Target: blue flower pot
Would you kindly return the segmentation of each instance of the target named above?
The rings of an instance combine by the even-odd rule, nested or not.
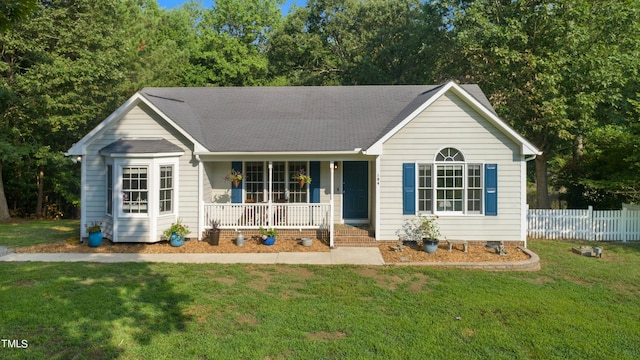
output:
[[[263,241],[264,245],[270,246],[274,244],[275,242],[275,237],[268,237]]]
[[[172,233],[171,237],[170,238],[170,242],[171,246],[178,247],[182,246],[183,245],[185,240],[184,237],[181,237],[176,234],[177,233]]]
[[[423,239],[423,247],[424,251],[431,254],[436,252],[438,245],[439,241],[437,240],[427,239]]]
[[[103,238],[102,232],[100,230],[99,232],[95,232],[91,233],[88,234],[88,243],[89,247],[97,247],[101,245]]]

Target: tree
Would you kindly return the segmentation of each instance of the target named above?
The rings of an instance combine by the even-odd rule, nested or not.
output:
[[[640,3],[634,0],[593,2],[585,0],[533,1],[450,1],[452,12],[448,15],[449,27],[456,41],[455,53],[458,58],[454,75],[460,79],[479,83],[488,94],[498,113],[545,152],[535,160],[538,207],[549,207],[547,162],[562,153],[571,153],[579,139],[598,125],[598,110],[614,106],[623,99],[631,84],[629,79],[637,78],[638,60],[638,22]],[[621,34],[634,40],[624,41]]]
[[[37,8],[37,0],[0,0],[0,32],[7,30],[18,23],[26,20]]]
[[[447,48],[447,39],[442,16],[446,8],[437,3],[414,0],[360,1],[315,0],[308,3],[308,8],[297,8],[286,17],[283,26],[276,30],[271,38],[268,54],[271,74],[277,78],[287,77],[290,84],[322,85],[333,84],[408,84],[431,83],[440,79],[441,60],[445,57],[438,55]]]
[[[197,22],[198,40],[197,49],[191,58],[194,70],[199,74],[201,85],[235,86],[258,85],[264,83],[267,72],[267,61],[264,53],[267,39],[273,28],[277,27],[281,19],[280,0],[217,0],[212,10],[201,9],[199,18]]]

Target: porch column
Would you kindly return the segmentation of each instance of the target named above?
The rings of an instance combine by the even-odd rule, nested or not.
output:
[[[197,237],[199,241],[205,239],[201,238],[205,228],[205,218],[204,195],[204,170],[203,163],[199,155],[196,155],[196,159],[198,162],[198,235]]]
[[[329,228],[330,236],[330,248],[334,248],[334,222],[335,224],[334,217],[334,191],[335,187],[334,182],[335,184],[334,173],[334,161],[330,161],[330,215],[329,220],[330,218],[330,224]]]
[[[267,223],[268,227],[272,227],[273,217],[272,199],[273,185],[273,162],[269,160],[268,165],[268,174],[269,172],[268,181],[268,190],[269,188],[267,199],[268,207],[267,212],[268,216],[267,219]]]

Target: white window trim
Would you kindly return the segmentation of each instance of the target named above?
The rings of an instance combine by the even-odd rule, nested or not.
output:
[[[285,196],[288,202],[289,198],[289,192],[288,190],[290,185],[293,181],[289,172],[289,162],[302,162],[306,163],[306,171],[309,175],[310,167],[310,161],[301,161],[295,160],[291,161],[287,160],[277,160],[273,161],[263,161],[263,193],[264,202],[270,201],[274,202],[278,199],[273,198],[275,194],[272,187],[269,182],[273,183],[272,178],[272,172],[270,169],[269,165],[278,162],[284,163],[285,179]],[[292,204],[310,204],[310,187],[307,183],[304,188],[306,192],[306,202],[297,202]],[[242,181],[242,192],[243,190],[242,199],[243,203],[246,203],[247,197],[247,181]],[[260,162],[258,161],[242,161],[242,170],[243,174],[247,174],[247,169],[246,164],[249,162]],[[319,182],[319,179],[315,180]]]
[[[446,162],[429,160],[431,161],[416,161],[415,164],[415,208],[417,214],[426,215],[451,216],[485,216],[485,173],[485,161],[470,161]],[[437,211],[437,205],[438,200],[437,195],[438,188],[437,185],[437,165],[448,165],[463,164],[463,197],[462,201],[463,207],[463,211]],[[480,165],[480,170],[481,192],[482,195],[480,207],[481,211],[470,213],[468,209],[468,165]],[[431,211],[423,211],[419,210],[420,201],[419,198],[420,193],[419,188],[419,165],[430,165],[432,168],[431,174],[432,180],[432,207]]]
[[[177,158],[174,162],[170,162],[162,161],[157,164],[157,182],[156,194],[157,198],[157,202],[156,207],[158,212],[158,216],[172,216],[176,215],[177,211],[176,210],[178,203],[176,200],[178,192],[177,184],[178,178],[178,163]],[[171,211],[164,211],[164,212],[160,210],[160,193],[161,189],[160,187],[161,167],[169,167],[169,165],[172,169],[172,186]]]
[[[169,216],[175,216],[178,212],[177,210],[179,202],[179,174],[178,157],[173,158],[143,158],[135,159],[130,157],[128,158],[115,158],[113,164],[114,179],[113,194],[113,213],[122,218],[155,218]],[[145,167],[148,169],[147,180],[147,213],[127,213],[123,211],[121,198],[123,190],[122,183],[123,168],[128,167]],[[173,166],[173,188],[172,211],[160,213],[159,201],[160,201],[160,166]]]
[[[105,163],[105,215],[109,217],[113,217],[115,210],[116,205],[114,201],[116,171],[112,159],[107,159]],[[109,185],[109,181],[111,181],[111,199],[109,199],[109,190],[108,192]],[[111,201],[111,212],[108,211],[108,202]],[[111,168],[111,178],[109,178],[109,165]]]

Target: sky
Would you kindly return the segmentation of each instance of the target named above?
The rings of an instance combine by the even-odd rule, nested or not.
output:
[[[157,0],[158,6],[170,9],[179,6],[188,0]],[[283,15],[287,14],[290,6],[293,4],[302,4],[297,6],[303,6],[306,4],[306,0],[286,0],[284,5],[282,5],[282,11]],[[213,4],[213,0],[201,0],[204,6],[208,8],[211,8]]]

